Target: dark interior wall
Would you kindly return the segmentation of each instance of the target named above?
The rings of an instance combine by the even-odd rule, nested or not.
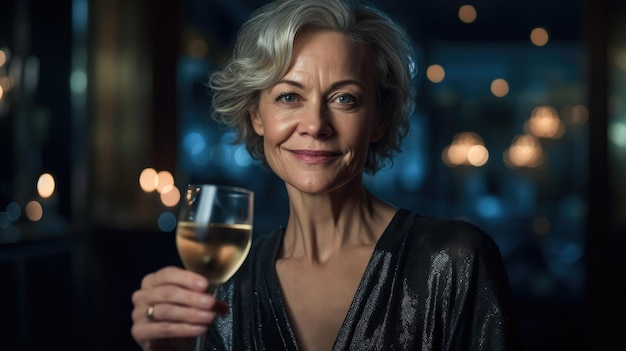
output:
[[[589,11],[586,18],[587,38],[589,57],[589,77],[590,111],[592,118],[590,127],[589,202],[589,210],[587,238],[588,253],[587,293],[584,308],[584,324],[588,332],[587,344],[589,348],[610,349],[619,343],[619,335],[624,325],[621,317],[626,313],[626,303],[624,299],[626,288],[623,278],[626,274],[626,261],[623,256],[623,249],[626,244],[626,229],[624,211],[626,203],[624,182],[626,171],[624,160],[624,151],[615,146],[609,137],[610,126],[621,119],[620,108],[610,107],[615,96],[623,95],[624,83],[615,66],[621,60],[617,56],[626,45],[624,38],[626,28],[623,24],[626,13],[626,7],[623,2],[611,0],[591,1],[587,4]]]

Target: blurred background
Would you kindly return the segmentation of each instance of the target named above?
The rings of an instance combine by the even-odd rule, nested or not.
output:
[[[205,84],[210,71],[227,61],[237,28],[263,0],[188,0],[167,2],[143,0],[4,0],[0,5],[0,350],[139,350],[130,337],[131,296],[145,274],[168,264],[180,264],[173,241],[180,190],[189,182],[214,182],[248,187],[256,192],[255,236],[267,233],[286,219],[286,196],[282,182],[249,158],[243,147],[228,144],[233,136],[209,120],[210,102]],[[526,350],[603,350],[622,343],[625,309],[626,164],[626,4],[618,0],[473,0],[372,0],[405,27],[413,37],[418,54],[418,99],[409,134],[394,165],[365,180],[372,191],[397,205],[432,215],[466,219],[486,229],[499,245],[509,273]]]

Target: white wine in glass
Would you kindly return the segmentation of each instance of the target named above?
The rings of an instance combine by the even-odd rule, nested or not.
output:
[[[178,253],[185,268],[203,275],[209,280],[209,293],[213,294],[219,286],[231,278],[243,263],[250,249],[252,238],[253,212],[254,193],[247,189],[229,186],[205,184],[189,184],[183,196],[177,225],[176,242]],[[196,351],[204,350],[204,337],[198,337],[196,343]]]

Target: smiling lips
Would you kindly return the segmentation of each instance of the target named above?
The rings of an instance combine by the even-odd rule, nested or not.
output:
[[[295,157],[302,161],[306,163],[316,163],[316,164],[328,162],[330,160],[336,157],[341,153],[333,151],[317,150],[313,150],[305,149],[303,150],[291,150]]]

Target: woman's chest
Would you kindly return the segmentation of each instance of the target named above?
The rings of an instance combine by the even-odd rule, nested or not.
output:
[[[323,265],[300,264],[296,262],[278,261],[276,266],[282,294],[287,308],[289,320],[297,339],[300,350],[331,350],[354,298],[368,263],[370,255],[362,257],[353,257],[348,260],[344,259]]]

